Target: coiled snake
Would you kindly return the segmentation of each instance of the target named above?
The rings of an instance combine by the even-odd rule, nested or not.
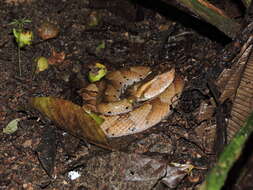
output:
[[[104,121],[100,126],[108,137],[118,137],[137,133],[145,130],[155,125],[170,114],[172,111],[172,104],[176,103],[182,92],[184,86],[184,82],[182,78],[175,74],[175,68],[152,77],[152,73],[150,67],[140,66],[135,66],[129,68],[110,72],[106,75],[105,79],[99,82],[92,83],[79,91],[85,102],[83,108],[100,114]],[[121,97],[125,95],[126,97]]]

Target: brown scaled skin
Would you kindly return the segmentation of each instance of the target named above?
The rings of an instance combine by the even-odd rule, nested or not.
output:
[[[105,91],[105,94],[108,102],[102,102],[97,104],[97,112],[98,112],[104,115],[115,115],[127,113],[133,110],[133,105],[139,102],[152,99],[160,94],[173,82],[175,75],[175,69],[171,69],[171,70],[155,76],[154,78],[140,85],[136,90],[132,92],[131,96],[127,99],[120,99],[121,92],[123,92],[127,87],[135,82],[139,82],[140,81],[149,74],[149,70],[144,67],[132,67],[127,70],[121,70],[112,72],[105,78],[110,79],[110,83]],[[113,98],[114,96],[115,100],[112,100]],[[117,89],[114,87],[118,87]],[[140,76],[141,73],[141,78]]]
[[[107,88],[106,88],[104,93],[105,97],[104,98],[106,102],[98,102],[96,108],[97,106],[97,112],[98,112],[104,115],[112,115],[123,114],[129,112],[133,110],[133,105],[134,101],[132,98],[126,99],[120,99],[121,94],[124,92],[127,87],[135,83],[140,81],[144,78],[150,74],[150,68],[148,67],[141,66],[137,66],[135,67],[131,67],[127,69],[124,69],[110,72],[105,78],[107,79]]]
[[[129,112],[133,110],[133,105],[131,101],[127,99],[123,99],[123,100],[113,102],[105,103],[100,103],[96,106],[97,108],[97,112],[98,112],[104,115],[112,115],[123,114]]]
[[[115,71],[110,72],[105,76],[106,80],[103,80],[100,82],[93,83],[80,90],[80,94],[86,102],[83,106],[85,109],[91,108],[90,110],[94,112],[98,112],[104,115],[114,115],[121,114],[129,112],[133,110],[133,102],[132,98],[126,99],[121,99],[120,97],[123,91],[129,86],[135,83],[140,81],[149,75],[151,71],[149,67],[141,66],[134,66],[136,67],[131,67],[127,69],[123,69]],[[105,88],[104,83],[107,83]],[[103,101],[101,100],[103,97]]]
[[[167,117],[168,115],[172,113],[171,106],[175,104],[178,100],[178,99],[182,92],[184,86],[184,82],[181,78],[176,76],[176,77],[172,84],[163,92],[159,96],[154,99],[150,101],[145,102],[137,108],[130,112],[125,114],[112,116],[108,117],[109,116],[102,116],[105,120],[100,127],[104,130],[108,137],[118,137],[122,136],[129,135],[143,131],[159,123],[163,119]]]
[[[143,101],[151,99],[162,93],[173,81],[175,76],[175,70],[174,68],[169,71],[163,73],[156,76],[151,80],[138,87],[131,95],[135,97],[136,99],[136,101]]]
[[[128,70],[112,71],[106,78],[111,83],[106,85],[110,86],[105,90],[105,96],[108,101],[110,99],[115,101],[105,103],[103,102],[97,104],[97,111],[103,114],[104,122],[100,126],[107,135],[109,137],[117,137],[134,134],[145,130],[155,125],[165,118],[172,112],[171,108],[177,101],[183,89],[184,81],[179,76],[175,76],[175,70],[173,69],[167,72],[158,75],[151,80],[141,85],[137,89],[135,96],[131,101],[136,102],[149,99],[134,109],[132,102],[127,99],[120,99],[121,92],[124,91],[127,86],[139,81],[146,77],[150,72],[148,67],[132,67]],[[145,69],[145,74],[137,72],[143,72]],[[115,87],[115,91],[111,89]],[[139,97],[135,97],[137,93]],[[127,73],[129,73],[129,78]]]

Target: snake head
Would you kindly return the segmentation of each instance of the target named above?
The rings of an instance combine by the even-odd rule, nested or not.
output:
[[[136,100],[139,101],[145,101],[149,99],[151,99],[162,93],[165,89],[169,87],[174,80],[175,76],[175,70],[174,68],[166,72],[160,74],[156,76],[152,79],[143,84],[138,86],[136,90],[132,92],[132,96],[136,97]]]

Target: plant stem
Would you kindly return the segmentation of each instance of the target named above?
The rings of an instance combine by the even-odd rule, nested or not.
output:
[[[19,68],[19,72],[20,78],[22,76],[21,63],[20,49],[20,47],[18,47],[18,62]]]

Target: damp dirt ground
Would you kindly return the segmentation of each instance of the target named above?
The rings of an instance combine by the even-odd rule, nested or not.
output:
[[[87,84],[87,73],[89,66],[97,62],[104,64],[111,70],[137,65],[149,66],[156,71],[160,71],[175,67],[177,74],[184,77],[186,85],[178,105],[174,109],[173,114],[156,126],[153,132],[129,145],[128,153],[138,153],[155,156],[159,155],[169,162],[190,163],[197,167],[192,172],[179,182],[177,189],[195,189],[203,180],[216,159],[216,153],[214,149],[215,129],[211,127],[215,124],[215,119],[212,115],[208,117],[208,124],[199,121],[197,117],[201,103],[208,102],[212,98],[207,85],[208,80],[215,81],[218,75],[228,64],[222,57],[227,47],[232,45],[232,41],[220,32],[211,26],[160,2],[156,4],[148,3],[134,4],[121,0],[102,1],[74,0],[0,0],[0,125],[0,189],[92,189],[112,189],[108,181],[99,181],[100,177],[111,172],[110,168],[105,169],[87,176],[84,169],[90,158],[95,159],[94,164],[99,153],[110,154],[110,152],[74,137],[59,129],[52,121],[41,115],[29,105],[30,98],[40,96],[52,96],[67,99],[77,103],[81,100],[76,91]],[[18,49],[12,31],[16,26],[10,24],[14,19],[28,18],[32,22],[24,24],[24,29],[34,33],[32,44],[21,49],[20,60],[22,75],[19,75],[19,68]],[[41,56],[49,58],[54,52],[63,52],[65,58],[63,62],[53,65],[43,72],[36,72],[36,59]],[[38,33],[38,29],[45,22],[53,23],[59,30],[59,35],[52,39],[42,40]],[[42,166],[38,145],[46,141],[47,145],[44,151],[56,155],[52,165]],[[20,119],[17,131],[11,134],[4,134],[2,129],[15,119]],[[71,179],[69,175],[70,170],[77,172],[81,175],[76,179]],[[97,162],[110,162],[117,166],[117,160],[101,160],[97,158]],[[155,185],[152,189],[169,189],[164,185]],[[100,185],[92,183],[91,177],[96,178]],[[144,185],[140,183],[134,189],[143,189]],[[237,17],[239,12],[235,11]]]

